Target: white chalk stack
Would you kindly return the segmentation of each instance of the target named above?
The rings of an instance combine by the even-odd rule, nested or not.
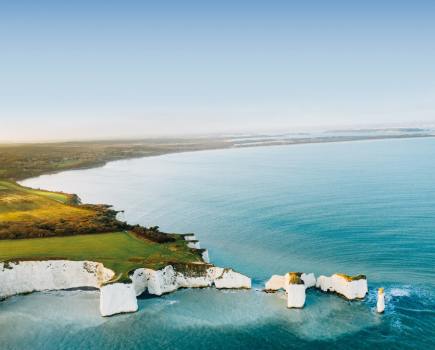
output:
[[[378,289],[377,300],[377,312],[379,313],[383,313],[385,309],[385,297],[384,288],[380,288]]]
[[[313,273],[308,274],[299,272],[290,272],[283,276],[279,275],[274,275],[266,282],[265,287],[265,292],[274,292],[282,289],[286,291],[287,297],[287,308],[303,308],[306,298],[306,294],[305,292],[307,288],[314,287],[316,283],[316,279]]]
[[[317,278],[316,287],[320,289],[324,292],[334,292],[341,295],[349,300],[362,299],[364,298],[368,291],[367,280],[365,275],[350,276],[343,274],[334,274],[330,277],[324,276],[320,276]]]

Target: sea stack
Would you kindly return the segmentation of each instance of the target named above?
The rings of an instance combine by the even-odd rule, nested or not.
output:
[[[281,289],[285,289],[285,276],[278,275],[274,275],[266,282],[265,287],[265,291],[268,292],[273,292],[277,291]]]
[[[306,298],[305,292],[306,288],[304,282],[301,278],[302,273],[294,272],[290,272],[285,275],[285,287],[287,294],[287,308],[303,308]]]
[[[288,283],[286,280],[288,281],[288,277],[289,273],[283,276],[281,275],[274,275],[266,282],[264,291],[269,292],[275,292],[281,289],[285,290]],[[314,273],[303,273],[297,272],[297,273],[305,286],[305,288],[310,288],[316,286],[316,278]]]
[[[379,313],[383,313],[385,309],[385,297],[384,288],[380,288],[378,289],[377,300],[377,312]]]
[[[319,276],[316,283],[316,287],[320,289],[325,292],[334,292],[344,297],[349,300],[363,299],[368,292],[367,279],[365,275],[361,275],[351,276],[343,274],[335,274],[329,277],[325,276]]]

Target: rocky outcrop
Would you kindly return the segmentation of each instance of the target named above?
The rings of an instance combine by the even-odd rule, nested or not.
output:
[[[304,306],[306,298],[306,289],[315,286],[316,282],[315,275],[312,273],[290,272],[283,276],[279,275],[274,275],[266,282],[265,287],[265,292],[274,292],[282,289],[286,291],[287,297],[287,308],[301,308]]]
[[[204,262],[206,263],[210,263],[209,254],[207,249],[203,249],[202,254],[201,252],[201,256]]]
[[[217,268],[219,272],[219,275],[218,277],[214,279],[214,283],[216,288],[221,289],[251,289],[251,280],[250,278],[232,270],[233,269],[223,269],[222,274],[220,274],[220,269],[222,268]]]
[[[341,295],[349,300],[360,299],[364,298],[368,291],[367,281],[366,276],[362,275],[354,276],[350,276],[342,274],[335,274],[329,277],[325,276],[319,276],[316,282],[316,287],[320,289],[325,292],[334,292]]]
[[[197,241],[196,235],[192,233],[188,234],[184,234],[183,236],[184,240],[189,241]]]
[[[316,278],[314,274],[315,273],[311,273],[305,274],[307,273],[302,273],[300,277],[302,281],[303,281],[306,288],[316,287]]]
[[[377,300],[377,312],[379,313],[383,313],[385,309],[385,297],[384,288],[380,288],[378,289]]]
[[[306,298],[305,289],[306,291],[306,286],[304,282],[301,277],[303,273],[297,272],[290,272],[285,275],[285,288],[287,295],[287,308],[301,308],[304,306]]]
[[[114,272],[104,267],[101,263],[89,261],[70,261],[64,260],[30,261],[0,263],[0,300],[13,295],[38,291],[91,287],[100,289],[100,312],[102,316],[108,316],[116,314],[137,311],[138,307],[136,297],[146,291],[150,294],[159,295],[175,291],[180,288],[200,288],[214,286],[219,289],[230,288],[251,288],[251,279],[235,271],[214,266],[209,263],[208,250],[200,249],[200,245],[193,234],[184,235],[187,246],[196,250],[202,257],[203,262],[182,264],[171,264],[160,270],[154,270],[146,268],[138,268],[130,275],[131,283],[109,283],[114,276]]]
[[[251,288],[251,279],[230,269],[226,269],[207,264],[195,264],[176,264],[167,266],[160,270],[144,269],[138,269],[129,277],[132,279],[136,295],[141,295],[146,289],[149,294],[160,295],[172,292],[180,288],[201,288],[214,286],[219,289],[226,288],[235,288],[239,289],[246,288]]]
[[[113,284],[106,285],[100,288],[100,314],[103,316],[110,316],[116,314],[134,312],[138,311],[138,307],[137,300],[135,290],[133,284],[115,283]]]
[[[37,291],[54,290],[89,287],[98,288],[113,277],[114,273],[109,269],[105,268],[101,263],[86,261],[47,260],[45,261],[25,261],[4,263],[0,261],[0,299],[19,294],[28,293]]]
[[[265,291],[268,292],[272,292],[280,290],[285,288],[285,276],[278,275],[274,275],[266,282],[265,287]]]
[[[264,291],[268,292],[272,292],[280,290],[280,289],[285,290],[287,285],[289,284],[289,274],[288,272],[285,276],[279,275],[274,275],[266,282]],[[314,287],[316,283],[316,279],[313,273],[298,273],[300,278],[305,286],[305,288],[309,288]]]
[[[290,308],[303,308],[305,303],[306,297],[306,289],[304,284],[291,284],[286,287],[287,299],[287,307]]]
[[[226,269],[203,263],[177,264],[169,265],[159,271],[145,268],[136,269],[130,276],[132,283],[118,283],[106,284],[114,277],[114,272],[104,267],[101,263],[85,261],[50,260],[48,261],[25,261],[14,263],[0,263],[0,298],[2,299],[13,295],[37,291],[56,290],[75,288],[91,287],[100,289],[100,311],[102,316],[108,316],[120,313],[133,312],[137,311],[138,306],[136,297],[146,291],[151,294],[160,295],[174,291],[180,288],[198,288],[214,286],[219,289],[228,288],[251,288],[251,279],[231,269]]]

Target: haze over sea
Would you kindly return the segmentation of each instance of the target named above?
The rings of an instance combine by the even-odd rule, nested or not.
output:
[[[253,291],[182,290],[159,298],[140,298],[138,313],[102,319],[98,312],[98,291],[70,291],[38,293],[10,298],[0,304],[1,349],[93,349],[102,348],[125,349],[260,349],[264,348],[331,349],[430,349],[435,344],[435,138],[264,147],[194,152],[112,162],[100,168],[65,172],[23,181],[28,186],[77,193],[84,202],[113,204],[116,209],[125,210],[125,221],[149,226],[158,224],[164,232],[195,232],[204,247],[208,248],[212,262],[221,266],[229,266],[254,278]],[[317,275],[338,272],[368,275],[369,295],[363,302],[349,302],[336,296],[308,290],[306,307],[301,310],[288,310],[283,294],[266,294],[260,291],[271,274],[283,274],[288,271],[313,272]],[[375,313],[376,287],[386,288],[387,306],[385,315]]]

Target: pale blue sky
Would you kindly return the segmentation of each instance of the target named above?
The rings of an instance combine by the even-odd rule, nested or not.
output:
[[[142,136],[160,134],[245,131],[287,131],[314,126],[329,127],[368,124],[397,123],[410,124],[435,121],[435,1],[72,1],[67,4],[56,1],[0,1],[0,140],[12,140]]]

